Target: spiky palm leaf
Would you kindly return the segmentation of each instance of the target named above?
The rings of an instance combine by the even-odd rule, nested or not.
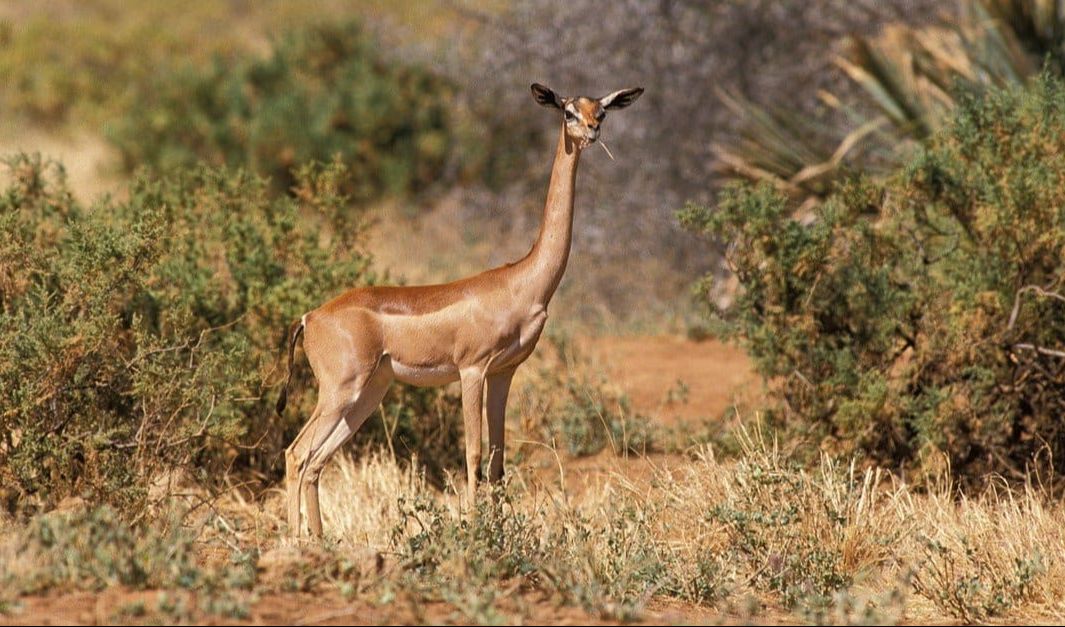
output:
[[[1061,74],[1065,65],[1065,0],[961,0],[960,22],[949,27],[931,26],[916,28],[899,24],[889,25],[877,38],[851,37],[836,65],[864,92],[866,109],[871,106],[879,115],[871,119],[856,116],[854,129],[836,147],[814,123],[799,116],[768,110],[729,94],[722,101],[744,121],[739,141],[714,146],[720,168],[728,177],[768,181],[796,197],[815,200],[826,195],[845,170],[846,158],[860,139],[871,145],[861,152],[866,161],[851,164],[856,168],[874,172],[898,162],[909,146],[935,132],[951,112],[960,93],[1025,82],[1046,62],[1050,70]]]
[[[761,108],[735,93],[721,92],[719,96],[724,104],[735,114],[745,118],[746,123],[735,141],[715,144],[713,148],[718,160],[718,170],[728,175],[735,175],[754,180],[767,180],[789,195],[820,197],[827,193],[844,159],[857,142],[882,125],[882,120],[875,120],[861,125],[832,149],[828,130],[810,120],[783,109]]]

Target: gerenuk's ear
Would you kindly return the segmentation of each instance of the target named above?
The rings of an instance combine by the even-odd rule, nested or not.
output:
[[[562,108],[562,99],[552,90],[538,83],[532,83],[531,88],[533,96],[537,103],[546,107]]]
[[[623,89],[612,93],[604,97],[599,100],[600,104],[604,109],[613,110],[624,108],[630,105],[636,101],[644,91],[644,88],[635,88]]]

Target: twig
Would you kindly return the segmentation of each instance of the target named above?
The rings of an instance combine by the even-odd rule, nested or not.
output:
[[[612,154],[609,149],[604,142],[600,140],[598,143],[604,150],[613,162],[615,160],[614,156]]]
[[[1019,343],[1013,345],[1013,348],[1020,350],[1027,350],[1036,352],[1040,354],[1061,358],[1065,358],[1065,351],[1054,350],[1028,343]]]
[[[1014,303],[1008,323],[1007,327],[1007,331],[1011,330],[1014,326],[1019,313],[1021,298],[1023,294],[1030,291],[1034,292],[1040,296],[1052,298],[1065,303],[1065,297],[1058,293],[1049,291],[1035,285],[1028,285],[1019,289],[1016,294]]]

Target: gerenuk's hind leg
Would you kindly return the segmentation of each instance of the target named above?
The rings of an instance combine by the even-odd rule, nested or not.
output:
[[[312,536],[319,537],[323,534],[318,491],[320,474],[326,463],[339,448],[353,436],[380,404],[392,379],[390,368],[379,368],[363,386],[348,397],[349,402],[340,408],[331,430],[315,441],[316,445],[312,448],[305,462],[301,479],[307,508],[308,527]]]
[[[301,520],[301,471],[315,433],[328,431],[333,426],[321,424],[326,420],[322,407],[322,398],[320,394],[318,404],[310,418],[290,445],[286,450],[285,458],[286,462],[286,475],[285,479],[287,514],[290,536],[299,537],[302,531]]]

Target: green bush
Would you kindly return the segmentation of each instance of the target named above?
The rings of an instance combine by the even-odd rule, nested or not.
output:
[[[565,400],[545,427],[544,435],[547,440],[564,444],[567,452],[574,457],[595,455],[608,446],[617,454],[644,454],[651,451],[655,443],[655,432],[652,424],[646,417],[632,412],[625,396],[613,398],[599,386],[569,379],[564,384]]]
[[[271,179],[276,189],[287,190],[295,182],[290,173],[294,166],[315,160],[328,161],[339,154],[350,168],[348,192],[358,201],[372,199],[382,194],[417,192],[442,178],[454,133],[448,111],[453,99],[453,88],[447,81],[421,67],[385,58],[379,43],[357,23],[300,28],[276,42],[266,58],[249,56],[232,60],[217,58],[213,64],[178,67],[132,86],[135,92],[126,111],[111,124],[109,133],[129,171],[144,165],[165,169],[206,161],[214,165],[243,166]]]
[[[772,416],[837,453],[865,452],[878,462],[931,470],[945,459],[959,476],[977,476],[986,472],[1019,473],[1040,453],[1059,470],[1065,467],[1065,431],[1059,418],[1065,409],[1065,303],[1061,293],[1065,263],[1065,86],[1046,76],[1025,89],[999,90],[965,99],[953,119],[907,166],[884,182],[862,180],[846,183],[806,220],[781,194],[767,187],[731,187],[720,196],[718,208],[690,206],[681,215],[688,227],[733,243],[728,258],[742,286],[733,309],[724,316],[726,330],[743,341],[763,375],[772,380],[777,402]]]
[[[199,167],[156,178],[141,174],[131,185],[125,202],[103,199],[90,208],[80,204],[66,191],[61,166],[21,155],[7,162],[12,182],[0,195],[0,439],[0,477],[8,507],[46,505],[72,493],[121,506],[131,515],[146,495],[147,482],[160,472],[180,467],[190,479],[215,483],[229,470],[250,470],[267,479],[283,471],[282,452],[311,411],[314,384],[308,367],[296,367],[302,394],[283,420],[271,408],[285,328],[291,321],[347,287],[376,279],[357,244],[361,216],[343,193],[345,169],[337,165],[304,167],[296,172],[293,196],[275,197],[262,179],[244,172]],[[398,390],[385,401],[389,415],[403,415],[415,435],[443,433],[457,449],[457,399],[442,392]]]

